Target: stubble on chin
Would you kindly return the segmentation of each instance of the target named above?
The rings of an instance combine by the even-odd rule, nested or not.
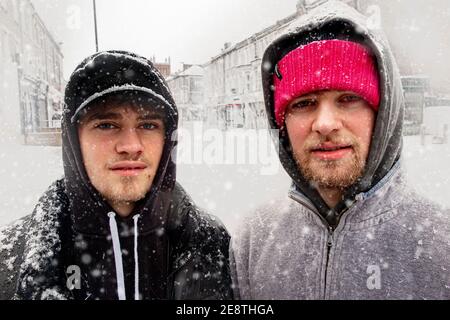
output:
[[[339,160],[305,160],[297,159],[297,164],[303,176],[306,180],[311,182],[311,184],[321,188],[336,189],[345,189],[356,183],[363,173],[365,162],[360,160],[355,155],[351,159]]]
[[[136,202],[144,198],[149,191],[151,187],[151,178],[148,174],[144,177],[129,176],[123,177],[116,177],[115,181],[110,183],[104,184],[101,193],[104,198],[110,202],[120,203],[121,202]]]
[[[325,160],[314,158],[311,152],[311,147],[321,142],[305,144],[305,147],[299,152],[294,152],[294,157],[298,168],[305,179],[318,188],[335,189],[344,190],[357,182],[359,178],[363,175],[366,162],[365,158],[362,155],[360,146],[356,141],[352,141],[352,151],[350,155],[342,159],[334,160]],[[342,141],[334,141],[338,143]]]

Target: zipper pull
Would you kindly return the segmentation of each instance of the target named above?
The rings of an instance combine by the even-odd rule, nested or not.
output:
[[[334,231],[332,227],[330,225],[328,228],[328,236],[327,245],[330,249],[332,247],[333,243],[333,233]]]
[[[364,198],[364,193],[360,193],[356,195],[355,198],[355,202],[358,201],[362,201]]]

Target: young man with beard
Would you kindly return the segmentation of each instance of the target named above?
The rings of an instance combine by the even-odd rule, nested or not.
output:
[[[278,142],[280,159],[293,182],[288,198],[276,199],[246,219],[232,241],[232,275],[236,296],[245,299],[450,299],[450,213],[415,193],[407,184],[402,167],[402,130],[404,105],[400,78],[389,45],[380,31],[367,28],[366,18],[342,3],[331,1],[301,19],[292,31],[280,36],[266,49],[262,63],[262,74],[266,108],[271,128],[279,130],[274,142]]]
[[[228,259],[229,234],[218,219],[202,212],[176,181],[174,156],[178,118],[177,110],[169,90],[161,75],[149,60],[131,53],[119,51],[107,51],[94,54],[83,61],[72,74],[65,91],[65,108],[62,122],[64,178],[55,182],[41,198],[32,214],[9,226],[0,230],[0,299],[135,299],[232,299]]]

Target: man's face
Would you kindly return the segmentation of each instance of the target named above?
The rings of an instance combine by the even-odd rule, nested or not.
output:
[[[165,129],[162,117],[150,109],[134,107],[127,105],[95,106],[81,118],[78,130],[80,145],[84,163],[88,176],[92,184],[103,196],[110,203],[133,203],[143,198],[150,189],[159,165],[164,145]]]
[[[286,109],[286,127],[295,158],[303,176],[313,184],[320,188],[345,189],[353,184],[362,176],[369,151],[376,114],[366,101],[353,92],[328,90],[304,95],[292,101]]]

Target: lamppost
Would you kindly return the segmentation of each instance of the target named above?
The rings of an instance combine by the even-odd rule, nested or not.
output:
[[[98,37],[97,26],[97,22],[96,5],[96,0],[93,0],[93,5],[94,21],[95,32],[95,36],[96,52],[100,51],[99,50],[98,45]]]

